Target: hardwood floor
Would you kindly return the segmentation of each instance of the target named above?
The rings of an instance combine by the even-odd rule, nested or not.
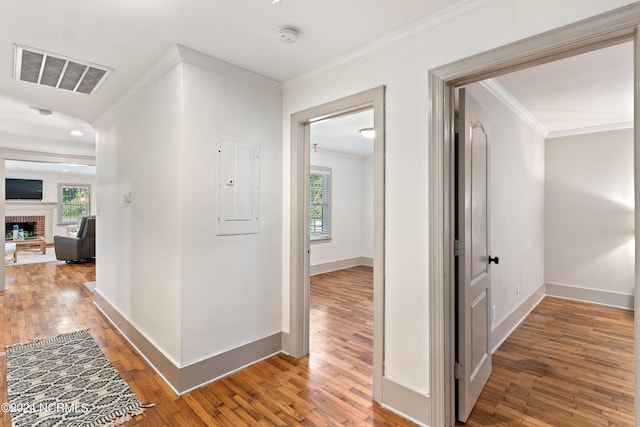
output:
[[[143,402],[157,405],[130,422],[127,426],[242,426],[246,425],[309,426],[363,425],[410,426],[408,422],[371,402],[372,316],[371,268],[363,267],[315,276],[311,280],[311,355],[298,360],[282,355],[273,357],[179,398],[110,325],[92,303],[92,294],[82,283],[95,280],[95,264],[71,265],[50,263],[12,266],[7,268],[5,293],[0,292],[2,319],[1,346],[88,328],[109,359]],[[633,312],[547,297],[531,314],[494,355],[492,376],[468,422],[467,426],[633,426]],[[5,357],[0,357],[0,402],[6,402]],[[2,413],[0,426],[11,426],[9,414]]]
[[[630,311],[549,297],[546,297],[493,355],[493,372],[466,425],[475,426],[634,426],[634,313]]]
[[[283,355],[275,356],[179,398],[110,325],[92,303],[92,293],[83,286],[83,282],[95,280],[95,264],[72,265],[49,263],[12,266],[6,268],[6,290],[0,293],[0,306],[2,317],[1,347],[34,339],[87,328],[108,358],[143,402],[156,404],[130,422],[127,426],[298,426],[374,425],[379,426],[408,426],[412,424],[371,402],[372,316],[371,268],[363,267],[313,277],[312,285],[311,315],[312,319],[312,351],[309,357],[296,359]],[[7,402],[5,357],[0,357],[0,402]],[[0,426],[11,426],[9,413],[2,413]]]

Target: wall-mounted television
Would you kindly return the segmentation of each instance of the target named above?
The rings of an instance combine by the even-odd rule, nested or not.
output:
[[[42,200],[43,194],[43,180],[27,179],[21,179],[5,178],[5,200]]]

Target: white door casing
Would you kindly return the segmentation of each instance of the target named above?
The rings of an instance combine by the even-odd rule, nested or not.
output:
[[[373,321],[373,400],[380,403],[383,399],[384,307],[384,147],[385,142],[384,119],[384,106],[385,86],[381,86],[292,114],[291,119],[291,214],[290,241],[290,312],[289,335],[283,337],[283,351],[295,357],[301,357],[309,353],[309,250],[307,204],[308,196],[309,153],[309,123],[316,121],[373,108],[375,137],[374,142],[374,254],[373,297],[374,308]]]
[[[451,426],[455,424],[454,360],[455,346],[454,329],[455,319],[453,307],[454,298],[453,213],[452,199],[454,88],[502,74],[579,54],[631,40],[635,42],[634,111],[634,139],[635,195],[636,207],[640,201],[640,30],[640,1],[623,7],[577,22],[429,70],[429,95],[431,108],[429,124],[430,139],[429,144],[429,282],[430,338],[431,426]],[[640,407],[640,316],[636,316],[635,363],[635,390],[636,408]],[[640,227],[635,227],[636,240],[635,262],[636,266],[635,293],[640,293]],[[640,224],[640,210],[635,209],[636,224]],[[640,298],[636,298],[635,309],[640,311]],[[640,416],[635,417],[635,426],[640,427]]]

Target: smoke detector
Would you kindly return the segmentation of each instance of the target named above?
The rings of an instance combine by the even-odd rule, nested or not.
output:
[[[295,42],[298,38],[298,31],[295,27],[285,26],[277,29],[276,31],[276,35],[281,42],[290,44]]]

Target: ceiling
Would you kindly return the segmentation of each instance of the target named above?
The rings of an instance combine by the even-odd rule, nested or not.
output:
[[[484,86],[546,138],[633,127],[633,43],[627,42],[622,44],[571,57],[497,77],[484,82]],[[368,113],[354,114],[324,121],[312,126],[311,143],[318,143],[318,150],[340,151],[359,156],[373,155],[373,144],[359,135],[358,129],[373,126],[373,116],[370,110]]]
[[[571,57],[498,77],[494,79],[505,91],[530,114],[543,134],[550,137],[560,135],[582,133],[620,127],[631,127],[633,120],[633,42],[622,44]]]
[[[28,161],[19,161],[5,160],[5,167],[7,172],[12,172],[16,171],[25,172],[32,172],[57,174],[80,175],[95,176],[96,172],[96,166],[91,165],[87,165],[64,163],[32,162]]]
[[[340,0],[282,0],[276,4],[269,0],[113,0],[108,2],[23,0],[4,3],[0,21],[0,137],[14,135],[94,144],[95,133],[89,124],[116,102],[176,43],[279,81],[285,81],[357,50],[386,37],[398,37],[404,30],[455,9],[456,5],[468,4],[469,0],[354,0],[347,2]],[[619,52],[610,54],[623,59],[597,58],[582,62],[577,58],[565,63],[546,66],[496,78],[496,82],[508,92],[550,132],[565,128],[602,125],[601,121],[628,121],[630,92],[627,83],[632,56],[629,48],[620,47]],[[107,67],[114,70],[93,96],[75,93],[14,80],[13,73],[15,43]],[[289,24],[299,29],[299,40],[291,44],[282,43],[275,35],[276,28]],[[82,131],[83,136],[73,137],[68,134],[73,128]],[[40,115],[38,107],[54,111],[50,116]],[[586,91],[585,87],[593,88],[597,79],[598,91]],[[589,102],[591,106],[588,110],[583,109]]]
[[[360,129],[373,128],[374,124],[373,109],[360,112],[344,115],[330,119],[312,123],[310,133],[311,144],[318,144],[314,148],[319,152],[324,152],[328,151],[345,153],[356,156],[369,156],[373,155],[373,139],[365,138],[359,131]]]
[[[10,133],[7,122],[16,124],[16,132],[39,137],[43,128],[50,124],[55,135],[70,140],[68,133],[76,124],[67,123],[72,118],[91,123],[120,98],[148,70],[177,43],[279,81],[284,81],[404,28],[424,18],[442,11],[461,0],[393,0],[355,0],[346,2],[342,0],[282,0],[276,4],[269,0],[113,0],[105,2],[74,0],[43,1],[38,0],[5,1],[0,16],[0,124],[0,133]],[[14,43],[115,69],[93,96],[80,94],[13,80]],[[275,35],[277,28],[290,24],[299,30],[299,40],[292,44],[283,43]],[[55,112],[51,117],[41,117],[30,106],[45,108]],[[67,130],[60,135],[55,132],[62,129]],[[85,128],[86,134],[91,137],[90,129]],[[32,129],[26,122],[36,123]]]

